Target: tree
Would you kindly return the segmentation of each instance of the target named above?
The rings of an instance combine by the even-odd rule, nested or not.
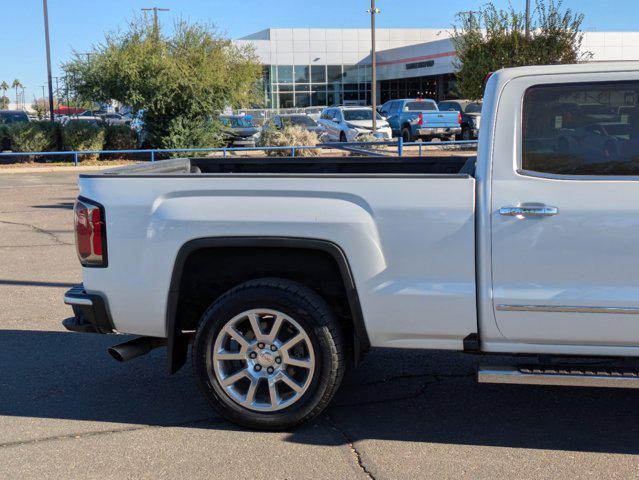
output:
[[[239,46],[220,35],[210,26],[178,21],[170,35],[165,35],[147,18],[135,18],[124,33],[107,34],[104,41],[93,48],[90,55],[75,54],[72,60],[63,65],[72,90],[82,99],[99,102],[116,100],[137,110],[142,110],[145,128],[153,145],[168,148],[211,146],[215,141],[213,115],[228,106],[235,107],[253,105],[258,97],[255,86],[263,71],[251,48]]]
[[[18,95],[18,89],[23,88],[25,88],[24,87],[18,79],[14,79],[14,81],[12,83],[11,87],[15,89],[15,105],[17,109],[18,107],[18,100],[19,102]]]
[[[45,99],[34,99],[32,105],[32,109],[36,114],[38,120],[42,120],[47,116],[48,110],[48,105]]]
[[[531,17],[530,34],[526,37],[526,17],[524,12],[515,11],[511,4],[507,9],[499,10],[490,2],[475,14],[468,15],[458,14],[457,23],[454,27],[453,40],[457,54],[457,88],[462,97],[472,99],[480,99],[483,94],[485,79],[488,74],[502,68],[530,65],[559,64],[575,63],[590,59],[591,53],[581,51],[583,36],[580,28],[585,17],[569,9],[563,10],[561,0],[536,0],[536,7]]]
[[[9,98],[6,95],[6,91],[10,88],[8,83],[6,81],[2,81],[0,84],[0,88],[3,92],[2,96],[0,98],[0,108],[3,109],[7,109],[10,102]]]

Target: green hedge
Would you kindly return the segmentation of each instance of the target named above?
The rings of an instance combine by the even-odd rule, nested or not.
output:
[[[63,134],[64,146],[65,150],[75,151],[92,150],[103,150],[105,143],[105,128],[95,126],[91,124],[77,121],[71,121],[64,127]],[[92,155],[80,155],[79,160],[97,159],[99,155],[96,154]]]
[[[15,152],[52,151],[56,150],[58,144],[59,134],[59,124],[52,125],[50,121],[35,121],[33,122],[18,122],[7,125],[5,129],[7,134],[10,149]],[[18,157],[18,161],[24,162],[36,159],[27,157]]]
[[[105,141],[104,150],[132,150],[137,148],[137,138],[135,132],[127,125],[111,125],[106,127],[105,132]]]

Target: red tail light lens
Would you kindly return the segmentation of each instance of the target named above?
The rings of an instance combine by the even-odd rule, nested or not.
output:
[[[78,257],[82,265],[88,267],[107,267],[106,246],[106,232],[103,208],[97,204],[80,197],[75,203],[74,212],[74,224]]]
[[[460,124],[461,126],[462,120],[462,116],[460,112],[458,115],[458,124]]]
[[[420,126],[423,125],[424,121],[424,117],[422,113],[419,113],[418,116],[418,123]]]

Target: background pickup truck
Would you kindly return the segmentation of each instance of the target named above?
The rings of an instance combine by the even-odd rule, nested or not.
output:
[[[477,160],[461,156],[417,160],[392,158],[177,159],[80,175],[80,196],[74,210],[78,250],[85,282],[65,295],[75,314],[63,324],[73,331],[134,334],[140,336],[110,349],[112,356],[124,361],[166,344],[171,372],[183,366],[190,344],[194,375],[204,395],[227,419],[252,428],[276,429],[289,427],[317,415],[332,398],[347,368],[356,365],[370,347],[460,350],[474,354],[509,353],[517,357],[498,357],[477,372],[481,382],[628,387],[639,387],[639,257],[637,253],[639,180],[639,64],[589,64],[519,68],[496,72],[487,83]],[[568,115],[574,104],[596,101],[607,108],[606,122],[619,150],[613,157],[602,142],[575,135],[565,143],[566,131],[602,124],[601,114]]]
[[[394,137],[402,137],[404,142],[410,142],[420,139],[427,141],[435,138],[453,140],[456,135],[461,134],[461,115],[452,111],[440,111],[435,101],[428,99],[405,99],[403,100],[392,100],[382,105],[379,111],[386,118],[392,129]]]

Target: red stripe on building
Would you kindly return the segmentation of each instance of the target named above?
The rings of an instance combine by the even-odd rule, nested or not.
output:
[[[387,65],[409,63],[416,62],[433,59],[445,57],[456,56],[456,51],[451,51],[447,52],[428,55],[397,60],[385,61],[377,62],[377,66],[382,66]]]

